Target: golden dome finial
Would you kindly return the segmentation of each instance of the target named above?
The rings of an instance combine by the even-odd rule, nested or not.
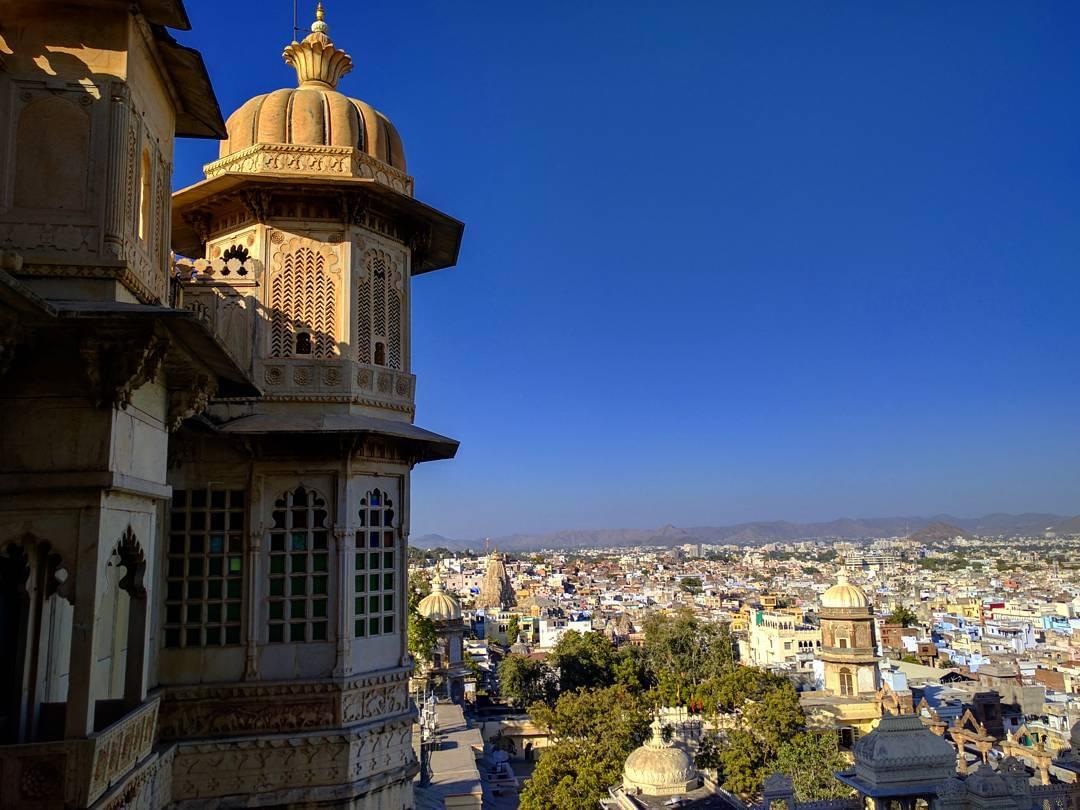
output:
[[[323,4],[321,1],[317,3],[316,12],[316,19],[311,26],[311,31],[314,33],[321,33],[326,34],[328,30],[328,26],[325,22],[325,12]]]
[[[325,10],[320,0],[316,8],[316,19],[311,26],[311,33],[301,42],[293,42],[285,48],[283,55],[284,60],[295,69],[301,86],[308,85],[325,86],[336,88],[337,82],[352,69],[352,58],[345,52],[335,47],[328,36],[329,27],[325,20]]]

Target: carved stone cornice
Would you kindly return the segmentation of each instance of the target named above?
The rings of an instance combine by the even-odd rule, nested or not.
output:
[[[161,304],[161,297],[155,293],[128,267],[111,265],[41,263],[29,262],[24,259],[24,264],[18,271],[19,276],[77,278],[104,279],[118,281],[135,296],[140,303],[149,304]]]
[[[364,226],[365,218],[369,205],[367,194],[355,192],[341,192],[340,197],[343,222],[347,225]]]
[[[101,336],[85,337],[79,347],[84,363],[84,369],[92,390],[91,395],[98,407],[114,406],[126,410],[130,403],[134,391],[155,378],[160,370],[170,346],[169,339],[150,333],[139,337]]]
[[[269,189],[256,188],[240,190],[239,197],[241,202],[248,213],[256,222],[264,223],[271,215],[272,193]]]
[[[201,244],[205,245],[210,236],[211,215],[206,211],[202,210],[195,210],[182,213],[183,220],[193,229]]]

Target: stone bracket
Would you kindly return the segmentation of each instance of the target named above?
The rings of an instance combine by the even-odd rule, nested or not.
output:
[[[110,336],[97,336],[84,338],[80,346],[85,372],[92,388],[92,395],[98,407],[118,407],[124,410],[129,406],[134,391],[157,377],[170,346],[169,340],[152,333],[134,337]]]

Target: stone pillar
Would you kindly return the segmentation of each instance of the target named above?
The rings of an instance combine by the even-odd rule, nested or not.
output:
[[[402,667],[411,661],[408,649],[408,541],[410,529],[411,500],[410,475],[407,473],[399,478],[399,486],[398,501],[400,506],[399,529],[395,539],[398,549],[397,572],[398,579],[396,591],[398,595],[397,604],[397,621],[399,630],[400,650],[400,660]]]
[[[353,630],[352,623],[355,612],[355,589],[353,579],[355,570],[356,530],[352,528],[334,529],[336,561],[337,559],[337,580],[335,589],[337,594],[336,627],[336,660],[334,672],[335,676],[346,676],[352,674],[351,645]]]
[[[124,251],[128,183],[129,163],[135,159],[134,154],[127,154],[127,143],[129,139],[129,89],[125,82],[116,81],[111,83],[109,90],[109,103],[110,123],[105,201],[106,205],[104,232],[105,254],[122,259]]]
[[[146,699],[146,662],[148,657],[147,612],[148,599],[144,588],[129,589],[129,601],[126,663],[125,667],[124,698],[125,708],[134,709]]]
[[[73,571],[75,600],[72,623],[68,694],[65,719],[65,738],[84,738],[93,732],[95,704],[93,681],[95,658],[94,644],[97,604],[99,598],[102,575],[107,558],[102,558],[102,547],[107,555],[111,553],[111,544],[99,542],[102,526],[100,496],[97,505],[84,509],[80,517],[77,555]]]

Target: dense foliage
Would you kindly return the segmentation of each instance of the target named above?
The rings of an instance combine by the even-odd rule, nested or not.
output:
[[[640,696],[623,686],[612,686],[607,688],[576,691],[562,694],[552,707],[541,702],[529,708],[533,721],[547,730],[554,744],[545,750],[536,769],[520,794],[521,810],[574,810],[578,808],[597,807],[601,798],[606,798],[610,787],[620,781],[624,760],[647,736],[649,721],[648,707]]]
[[[524,708],[540,701],[549,701],[553,699],[557,686],[552,669],[544,662],[517,654],[509,654],[498,664],[499,693],[504,700],[520,708]]]

